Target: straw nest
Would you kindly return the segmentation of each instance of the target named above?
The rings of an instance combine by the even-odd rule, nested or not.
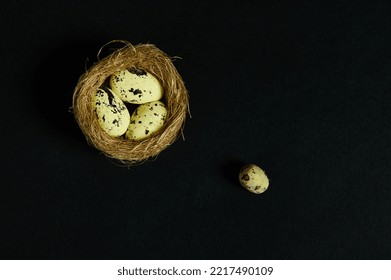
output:
[[[183,137],[183,129],[186,116],[188,109],[188,94],[183,81],[172,62],[172,60],[169,56],[153,45],[147,44],[131,45],[130,43],[121,41],[126,45],[116,50],[106,57],[97,62],[81,76],[74,91],[73,98],[73,110],[75,118],[89,144],[103,152],[106,156],[120,160],[124,163],[131,164],[144,161],[159,154],[176,140],[181,133]],[[114,72],[123,69],[135,68],[133,67],[145,70],[153,74],[161,83],[164,93],[162,101],[167,105],[167,114],[166,121],[162,129],[155,134],[141,141],[136,141],[119,137],[112,137],[102,130],[98,121],[94,108],[92,99],[96,92],[107,80]]]

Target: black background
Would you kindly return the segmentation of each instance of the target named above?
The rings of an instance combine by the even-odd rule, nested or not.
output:
[[[391,259],[391,147],[391,10],[387,1],[257,1],[229,2],[148,1],[8,1],[1,6],[1,92],[0,255],[2,259]],[[122,167],[87,144],[71,113],[72,93],[80,75],[97,60],[96,56],[101,46],[115,38],[135,43],[152,43],[171,56],[182,57],[174,62],[189,90],[191,115],[186,121],[184,142],[181,138],[152,161],[130,168]],[[239,186],[237,179],[240,167],[246,163],[256,163],[265,170],[271,181],[269,190],[261,195],[251,194]]]

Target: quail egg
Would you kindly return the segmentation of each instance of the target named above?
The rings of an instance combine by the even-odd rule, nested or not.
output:
[[[115,137],[122,135],[126,132],[130,122],[130,114],[122,100],[115,94],[109,89],[106,90],[102,89],[98,89],[96,93],[93,97],[93,102],[94,110],[98,118],[99,123],[102,129],[108,134]]]
[[[110,78],[109,84],[114,93],[116,93],[123,101],[135,104],[144,104],[148,102],[156,101],[161,99],[163,95],[163,91],[162,87],[160,83],[156,77],[150,73],[144,70],[135,68],[132,68],[128,70],[127,69],[115,72]]]
[[[126,138],[138,141],[142,140],[152,135],[160,130],[163,126],[165,122],[167,115],[167,111],[166,107],[163,102],[159,101],[154,101],[145,104],[139,105],[135,110],[130,118],[130,123],[128,129],[126,133]]]
[[[269,180],[267,176],[263,170],[258,166],[254,164],[248,164],[244,166],[243,166],[239,174],[239,180],[242,186],[252,193],[258,194],[262,193],[266,191],[269,185]]]

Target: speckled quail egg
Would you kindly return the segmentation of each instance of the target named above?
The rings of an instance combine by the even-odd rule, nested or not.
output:
[[[123,70],[115,72],[110,78],[110,87],[123,101],[135,104],[144,104],[148,102],[156,101],[161,99],[163,95],[163,90],[161,85],[157,78],[150,73],[144,70],[140,69],[133,68],[128,70]]]
[[[252,193],[258,194],[262,193],[266,191],[269,185],[269,180],[264,171],[258,166],[254,164],[248,164],[244,166],[243,166],[239,174],[239,180],[242,186]]]
[[[167,110],[165,105],[160,101],[155,101],[140,105],[139,105],[133,113],[130,119],[130,123],[128,129],[126,133],[126,138],[138,141],[142,140],[152,135],[160,130],[163,126],[165,122],[167,115]]]
[[[94,110],[98,118],[99,123],[102,129],[108,134],[115,137],[122,135],[126,132],[130,122],[130,114],[122,100],[117,96],[109,89],[105,90],[99,88],[96,93],[93,97],[93,102]]]

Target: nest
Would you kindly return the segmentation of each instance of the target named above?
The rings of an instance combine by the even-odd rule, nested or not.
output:
[[[108,157],[117,159],[125,163],[135,163],[147,160],[149,158],[156,156],[170,145],[182,134],[185,120],[188,109],[188,94],[183,81],[172,62],[172,60],[169,56],[153,45],[149,44],[140,44],[134,46],[125,41],[125,46],[116,50],[112,53],[95,64],[81,76],[74,91],[73,98],[73,110],[75,118],[78,124],[90,145],[101,151]],[[111,137],[101,128],[94,110],[92,99],[96,92],[115,71],[129,68],[137,68],[146,70],[155,76],[160,82],[162,86],[164,94],[162,101],[167,105],[167,114],[166,121],[162,129],[155,134],[141,141],[136,141],[119,137]]]

